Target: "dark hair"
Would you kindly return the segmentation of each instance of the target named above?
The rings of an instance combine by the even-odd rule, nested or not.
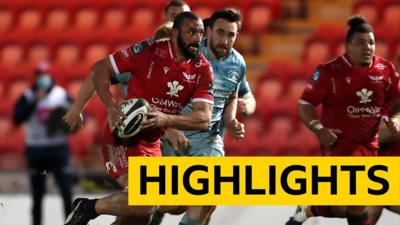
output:
[[[211,18],[210,17],[203,19],[204,30],[205,29],[210,26]]]
[[[373,32],[373,28],[372,27],[365,18],[359,15],[357,15],[348,19],[347,24],[350,27],[346,35],[346,42],[349,43],[350,43],[355,33],[368,33]]]
[[[181,7],[187,5],[188,7],[188,4],[186,2],[178,0],[172,0],[165,6],[164,11],[166,15],[168,10],[171,7]]]
[[[199,17],[195,14],[194,13],[189,11],[185,11],[177,15],[175,19],[174,18],[173,28],[175,29],[179,29],[181,25],[184,20],[184,19],[188,18],[194,20],[200,20],[200,17]]]
[[[241,28],[242,24],[242,18],[240,13],[237,9],[231,8],[223,8],[225,9],[221,9],[212,14],[211,18],[210,19],[210,25],[211,29],[213,27],[216,20],[221,18],[226,20],[232,23],[234,22],[237,23],[238,28],[238,32]]]

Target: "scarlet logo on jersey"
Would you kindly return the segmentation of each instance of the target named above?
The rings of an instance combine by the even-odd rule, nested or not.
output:
[[[169,82],[167,84],[168,88],[170,89],[166,94],[170,96],[179,97],[178,92],[184,89],[184,86],[180,85],[178,81],[174,80],[175,81]]]
[[[364,103],[362,104],[368,103],[372,101],[369,97],[373,95],[373,91],[368,90],[365,88],[364,88],[362,89],[361,90],[356,92],[356,95],[360,97],[362,99],[358,102],[360,103]]]

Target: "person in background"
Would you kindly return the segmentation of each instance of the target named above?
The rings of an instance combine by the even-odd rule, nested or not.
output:
[[[35,71],[35,81],[32,87],[25,91],[16,103],[13,118],[15,125],[26,124],[26,156],[29,173],[32,201],[33,205],[32,212],[32,225],[42,225],[42,207],[43,197],[45,193],[45,183],[48,173],[53,173],[56,183],[61,193],[63,201],[65,216],[71,211],[72,186],[71,169],[69,165],[69,150],[66,127],[62,125],[61,117],[72,102],[66,91],[61,87],[55,84],[49,71],[50,65],[45,62],[41,62],[37,67]]]

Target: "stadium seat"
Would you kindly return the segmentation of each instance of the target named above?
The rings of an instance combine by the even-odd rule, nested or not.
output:
[[[214,12],[215,11],[213,7],[206,4],[201,4],[199,5],[191,6],[191,10],[195,13],[201,18],[204,19],[209,18]]]
[[[42,42],[40,41],[36,41],[38,42],[31,43],[27,46],[29,46],[27,50],[27,57],[26,57],[29,63],[36,65],[38,63],[42,61],[49,61],[51,60],[50,56],[51,56],[50,48],[47,43]]]
[[[399,30],[400,24],[400,2],[396,1],[390,1],[383,7],[382,14],[382,23],[386,25],[387,26],[392,27],[392,29],[396,29],[398,34]]]
[[[73,79],[75,80],[70,80],[66,87],[66,89],[69,95],[74,99],[76,99],[77,96],[79,92],[81,85],[82,87],[83,80],[79,80]]]
[[[273,9],[267,4],[255,4],[257,5],[252,5],[249,9],[247,15],[246,26],[246,30],[250,32],[262,33],[268,30],[269,30],[273,17]]]
[[[12,28],[14,25],[14,16],[11,10],[7,8],[4,7],[0,7],[0,31],[5,31]]]
[[[126,24],[126,12],[123,6],[117,5],[107,5],[104,9],[104,11],[102,15],[102,27],[110,28],[119,29],[125,26]]]
[[[370,24],[375,25],[377,24],[379,16],[380,16],[380,5],[377,1],[369,0],[371,1],[367,1],[363,0],[365,1],[359,1],[354,4],[352,8],[353,14],[358,14],[363,16],[367,19]]]
[[[30,82],[26,80],[14,80],[11,84],[10,82],[10,86],[8,89],[7,98],[11,100],[13,102],[15,102],[23,93],[25,91],[30,87]]]
[[[375,44],[375,54],[376,54],[386,59],[390,59],[391,53],[390,46],[383,40],[385,39],[378,39],[377,37]]]
[[[1,46],[0,59],[0,64],[1,64],[8,67],[14,67],[20,63],[22,62],[23,56],[23,46],[17,43],[9,42],[11,43],[6,43]]]
[[[80,52],[79,47],[76,43],[70,42],[63,42],[65,43],[60,43],[58,47],[56,49],[55,57],[55,61],[53,61],[57,64],[72,64],[78,62],[78,61],[80,58]]]
[[[95,63],[97,61],[104,58],[110,53],[107,45],[99,41],[92,41],[88,43],[87,42],[83,55],[83,59],[85,63],[90,64],[90,65]]]
[[[314,67],[319,64],[323,63],[327,60],[328,60],[331,55],[330,54],[331,51],[329,43],[327,41],[320,39],[311,39],[306,42],[306,44],[304,49],[303,58],[303,62],[311,65]]]
[[[78,30],[90,30],[94,28],[98,25],[99,21],[99,14],[97,8],[96,8],[92,5],[84,5],[86,6],[82,6],[76,10],[74,17],[73,27]]]
[[[69,19],[70,13],[69,15],[68,9],[61,7],[54,7],[50,9],[49,9],[47,13],[46,19],[45,26],[47,29],[59,30],[66,29],[70,24],[70,17]]]
[[[130,16],[130,27],[133,27],[138,30],[143,29],[150,30],[154,31],[156,24],[158,24],[158,18],[155,11],[151,8],[148,6],[139,6],[137,7],[132,9]]]
[[[19,30],[20,29],[27,30],[37,29],[41,26],[42,20],[42,16],[41,12],[38,8],[34,7],[26,7],[19,13],[17,26]]]

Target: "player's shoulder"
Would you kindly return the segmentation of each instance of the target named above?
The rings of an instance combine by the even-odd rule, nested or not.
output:
[[[384,73],[393,73],[395,70],[394,65],[389,61],[385,59],[384,58],[377,55],[375,55],[374,58],[374,62],[372,66],[374,69],[380,71]]]
[[[211,68],[211,64],[210,63],[205,56],[201,53],[200,52],[198,56],[194,61],[193,59],[192,65],[195,69],[202,70],[206,69]]]
[[[241,66],[245,65],[245,60],[242,54],[239,53],[236,49],[232,48],[230,53],[230,57],[233,62],[236,63]]]

